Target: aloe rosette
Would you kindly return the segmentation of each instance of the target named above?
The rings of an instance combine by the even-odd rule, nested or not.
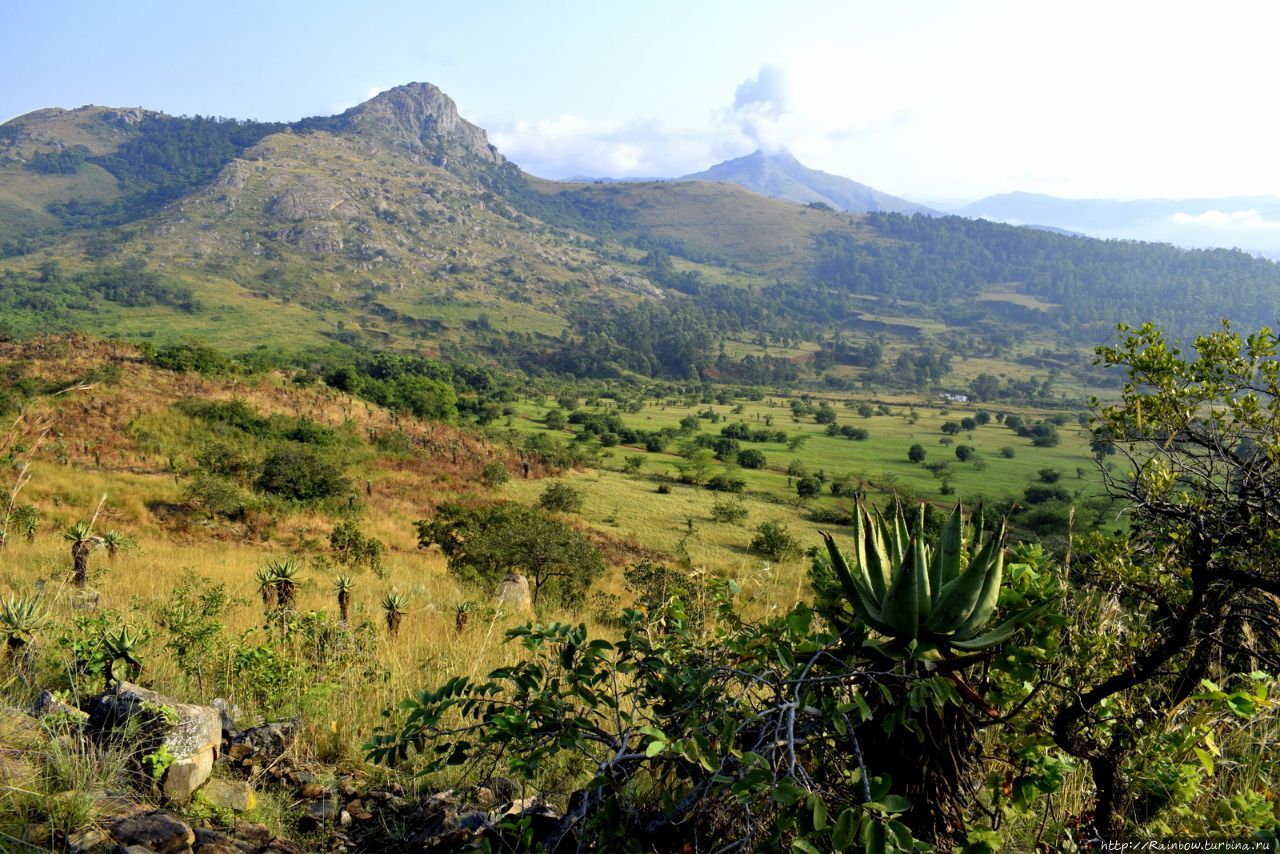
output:
[[[851,563],[828,532],[822,532],[834,570],[856,619],[917,655],[950,650],[973,652],[988,649],[1012,637],[1028,620],[1050,603],[1042,603],[1015,613],[994,627],[988,628],[998,604],[1004,573],[1006,524],[986,535],[980,513],[976,521],[967,520],[958,504],[951,513],[936,544],[925,543],[923,536],[910,537],[907,521],[899,506],[889,518],[860,501],[855,511],[855,528]],[[924,509],[922,504],[917,531],[923,531]]]

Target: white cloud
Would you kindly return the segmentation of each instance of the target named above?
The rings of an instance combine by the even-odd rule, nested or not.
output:
[[[1172,215],[1171,220],[1175,225],[1185,227],[1201,227],[1217,229],[1265,230],[1280,230],[1280,221],[1266,219],[1258,209],[1227,211],[1211,209],[1198,214],[1179,212]]]
[[[532,122],[521,121],[490,126],[489,138],[505,155],[533,174],[551,178],[582,177],[673,177],[702,169],[711,163],[742,151],[726,147],[725,140],[715,133],[672,130],[655,119],[627,122],[591,120],[570,114]]]

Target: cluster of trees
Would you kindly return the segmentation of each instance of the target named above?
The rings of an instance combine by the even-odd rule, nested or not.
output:
[[[0,325],[6,334],[21,337],[75,328],[77,317],[97,311],[106,303],[129,307],[167,306],[189,314],[199,311],[201,306],[190,287],[170,281],[147,269],[142,259],[132,259],[120,265],[102,265],[87,271],[69,274],[55,261],[46,262],[33,276],[9,270],[0,273],[0,312],[4,318]]]

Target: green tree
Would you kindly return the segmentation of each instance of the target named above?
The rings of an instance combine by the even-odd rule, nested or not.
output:
[[[535,603],[553,601],[571,607],[580,604],[590,586],[605,570],[599,549],[583,534],[571,528],[542,509],[503,503],[471,507],[452,502],[441,504],[433,518],[416,522],[420,549],[436,543],[447,557],[450,572],[463,581],[491,588],[510,572],[519,571],[528,577]]]
[[[912,444],[908,451],[908,458],[911,463],[921,463],[926,459],[927,453],[925,448],[919,444]]]
[[[262,471],[257,482],[258,488],[265,492],[298,501],[311,501],[347,494],[350,489],[350,483],[335,465],[310,448],[286,443],[272,451],[263,462]]]

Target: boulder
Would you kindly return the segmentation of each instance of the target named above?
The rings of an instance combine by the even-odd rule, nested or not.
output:
[[[67,835],[65,842],[67,854],[98,854],[112,851],[117,847],[112,844],[110,835],[104,830],[95,826],[90,826]]]
[[[222,722],[219,710],[212,707],[180,703],[129,682],[120,682],[115,690],[106,692],[94,699],[89,712],[89,725],[99,732],[109,733],[128,725],[141,726],[147,750],[153,751],[164,747],[173,758],[162,780],[162,788],[166,797],[178,803],[186,803],[194,792],[208,779],[222,742]]]
[[[240,812],[246,812],[255,808],[257,800],[255,791],[247,782],[218,779],[210,779],[201,790],[201,795],[204,800],[215,807]]]
[[[189,851],[196,839],[192,828],[172,813],[165,811],[156,811],[118,820],[109,827],[110,835],[123,848],[127,850],[135,846],[144,851],[162,854],[182,854]]]
[[[88,719],[88,714],[77,707],[66,701],[50,690],[44,689],[37,698],[32,708],[32,716],[36,718],[42,718],[50,716],[64,716],[69,722],[82,723]]]
[[[496,605],[505,610],[519,612],[527,612],[532,611],[533,603],[530,587],[528,580],[523,574],[515,573],[509,573],[499,584],[496,596]]]
[[[263,765],[272,763],[281,757],[294,744],[298,720],[267,723],[235,734],[228,750],[230,756],[239,763],[245,765]]]
[[[257,846],[251,843],[224,832],[210,829],[195,829],[196,840],[194,847],[194,854],[254,854],[257,850]]]

